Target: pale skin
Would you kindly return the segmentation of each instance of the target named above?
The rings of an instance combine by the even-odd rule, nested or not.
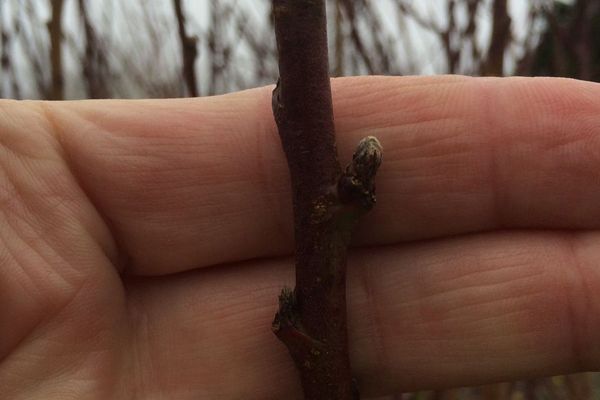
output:
[[[271,88],[262,88],[229,95],[202,99],[47,103],[1,101],[0,115],[0,390],[6,399],[300,399],[300,389],[290,357],[269,329],[281,288],[293,280],[290,190],[286,166],[271,114]],[[600,368],[600,175],[600,84],[554,79],[479,79],[456,77],[392,78],[371,77],[333,80],[333,94],[339,150],[344,164],[361,136],[376,135],[384,146],[384,161],[377,177],[378,204],[359,226],[349,264],[349,330],[352,364],[365,397],[419,389],[472,385]]]

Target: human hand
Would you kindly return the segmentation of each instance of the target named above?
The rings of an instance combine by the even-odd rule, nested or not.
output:
[[[300,388],[291,358],[269,329],[282,285],[293,283],[291,200],[286,164],[271,115],[269,87],[224,96],[199,99],[46,103],[2,101],[0,107],[0,391],[3,399],[300,399]],[[378,180],[378,205],[359,225],[349,263],[349,331],[352,363],[364,395],[467,385],[600,368],[600,84],[554,79],[489,79],[453,77],[395,78],[367,77],[332,80],[340,158],[347,160],[359,138],[374,133],[386,149]]]

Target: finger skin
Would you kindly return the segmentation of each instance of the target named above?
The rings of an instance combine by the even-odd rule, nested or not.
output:
[[[600,368],[600,345],[596,339],[600,328],[600,272],[596,266],[600,258],[597,233],[583,234],[513,232],[475,235],[450,239],[356,251],[350,259],[349,294],[349,332],[353,363],[363,394],[368,396],[427,388],[443,388],[596,369]],[[283,284],[292,281],[292,261],[283,259],[201,270],[171,277],[138,279],[129,283],[133,316],[142,316],[146,323],[134,342],[136,351],[152,362],[138,365],[146,389],[150,392],[159,388],[175,394],[184,388],[207,398],[290,399],[300,398],[293,365],[285,349],[268,329],[276,308],[274,300]]]
[[[290,260],[251,261],[160,277],[128,278],[125,289],[109,262],[115,262],[114,245],[104,223],[116,232],[120,219],[105,213],[90,189],[103,182],[109,201],[136,193],[142,176],[150,182],[160,170],[152,169],[164,157],[170,162],[157,165],[175,167],[181,150],[173,160],[162,150],[173,139],[162,134],[153,139],[164,143],[141,150],[152,139],[128,138],[129,124],[138,122],[127,108],[151,103],[101,103],[122,106],[125,117],[104,133],[109,141],[120,140],[113,132],[121,132],[132,153],[122,152],[121,179],[91,182],[78,168],[78,155],[69,151],[62,118],[79,119],[84,112],[68,110],[68,105],[47,105],[0,102],[0,158],[2,193],[0,239],[2,300],[2,337],[0,387],[10,398],[53,398],[129,397],[152,398],[168,393],[170,398],[292,398],[299,393],[290,359],[268,328],[276,307],[276,297],[283,283],[290,283],[293,274]],[[446,387],[599,368],[598,315],[600,284],[598,233],[593,231],[533,232],[500,232],[368,248],[355,253],[350,270],[350,335],[354,367],[365,394],[431,387]],[[175,251],[187,248],[179,239],[198,234],[190,227],[189,233],[181,219],[182,236],[173,233],[174,226],[163,221],[165,237],[156,245],[165,252],[150,270],[165,273],[180,270],[179,261],[192,260],[189,255],[179,258]],[[530,168],[551,165],[557,179],[563,176],[557,168],[580,165],[580,175],[590,177],[583,166],[592,164],[595,149],[578,146]],[[594,189],[588,181],[589,191],[559,193],[568,201],[549,218],[569,222],[580,210],[567,205],[583,207],[594,198]],[[170,193],[163,190],[162,196],[140,197],[135,205],[143,218],[155,217],[156,207]],[[391,226],[383,217],[374,217],[378,225],[360,230],[361,235],[377,237]],[[167,180],[178,176],[167,169],[155,190],[169,184],[189,183],[189,171],[180,175],[181,182]],[[110,161],[116,154],[100,146],[88,162],[96,167],[102,157]],[[519,201],[536,201],[529,210],[532,219],[548,205],[534,196]],[[557,192],[555,179],[541,180],[552,201]],[[574,111],[587,124],[595,121],[582,106]],[[90,107],[96,118],[104,106],[86,102],[72,107]],[[95,137],[82,122],[80,139]],[[140,236],[150,238],[158,232],[140,228]],[[235,241],[220,246],[234,253]],[[170,200],[186,199],[177,189]],[[112,185],[122,179],[126,182],[117,192]],[[216,108],[223,98],[206,100]],[[107,167],[107,178],[119,174]],[[501,220],[508,220],[513,211],[507,210]],[[120,242],[122,249],[129,251],[131,244]],[[188,140],[198,140],[194,129]],[[563,186],[570,190],[570,180],[564,180]],[[513,180],[532,172],[526,169]],[[100,216],[88,198],[103,212]],[[363,135],[359,125],[354,134]],[[574,86],[579,82],[559,81]],[[400,204],[392,210],[402,213]],[[190,159],[198,156],[190,149]]]
[[[40,103],[8,101],[0,101],[0,361],[31,331],[49,320],[78,294],[81,287],[91,280],[117,279],[114,269],[108,259],[115,251],[114,244],[98,213],[89,202],[70,171],[44,111],[39,107]],[[98,264],[105,266],[104,270],[97,269]]]
[[[333,80],[335,118],[341,159],[347,161],[360,137],[376,135],[384,146],[384,162],[377,178],[378,206],[365,218],[355,244],[369,245],[441,237],[446,235],[506,228],[544,228],[591,229],[600,226],[600,156],[600,84],[563,79],[431,77],[364,77]],[[52,104],[50,114],[73,170],[89,196],[105,218],[122,249],[129,273],[142,275],[165,274],[210,265],[259,257],[289,254],[292,242],[290,192],[287,168],[272,119],[269,87],[229,95],[200,99],[140,101],[98,101]]]

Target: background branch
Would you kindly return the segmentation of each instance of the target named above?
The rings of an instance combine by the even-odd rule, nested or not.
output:
[[[482,74],[492,76],[503,76],[505,53],[509,43],[511,34],[510,30],[511,24],[511,19],[508,13],[508,7],[507,0],[494,0],[492,10],[493,10],[492,29],[492,37],[486,62],[482,65]]]
[[[198,96],[197,80],[194,66],[197,55],[197,40],[195,37],[187,35],[185,28],[185,17],[182,5],[180,0],[173,0],[178,27],[178,31],[182,55],[182,74],[186,84],[187,91],[189,96],[196,97]]]
[[[50,39],[50,59],[52,71],[51,89],[48,97],[52,100],[60,100],[64,99],[64,79],[62,67],[62,50],[61,46],[62,42],[62,29],[61,25],[63,6],[63,0],[52,0],[51,3],[52,16],[48,24],[48,31]]]

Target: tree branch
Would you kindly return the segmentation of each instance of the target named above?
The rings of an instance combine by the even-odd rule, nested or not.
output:
[[[182,54],[182,74],[186,84],[188,96],[197,97],[198,93],[197,80],[194,66],[197,55],[197,39],[193,36],[187,35],[185,28],[185,17],[182,5],[180,0],[173,0],[176,18],[178,26],[178,31]]]
[[[510,29],[511,25],[511,18],[508,13],[508,7],[507,0],[494,0],[492,8],[493,9],[492,32],[491,41],[486,60],[482,67],[482,75],[493,76],[503,76],[504,70],[504,63],[506,50],[510,42],[511,33]]]
[[[279,58],[280,79],[273,93],[273,111],[290,171],[293,195],[296,247],[296,287],[293,291],[285,287],[279,299],[280,307],[273,322],[273,331],[286,345],[300,373],[305,400],[352,400],[358,398],[357,388],[353,383],[349,360],[346,327],[346,254],[353,226],[359,216],[371,208],[375,203],[373,179],[381,160],[381,147],[376,138],[368,137],[361,141],[350,165],[342,172],[337,157],[328,64],[325,5],[323,0],[273,0],[273,11]]]
[[[62,30],[61,26],[63,6],[63,0],[51,0],[51,18],[47,26],[50,39],[50,59],[52,74],[51,89],[48,97],[52,100],[64,100],[64,80],[62,68],[62,51],[61,47],[62,37]]]
[[[81,62],[83,74],[87,89],[88,98],[106,98],[110,97],[107,83],[105,78],[108,73],[109,67],[105,52],[104,43],[100,42],[92,25],[86,0],[78,0],[79,11],[82,19],[85,38],[85,45],[84,56]]]

